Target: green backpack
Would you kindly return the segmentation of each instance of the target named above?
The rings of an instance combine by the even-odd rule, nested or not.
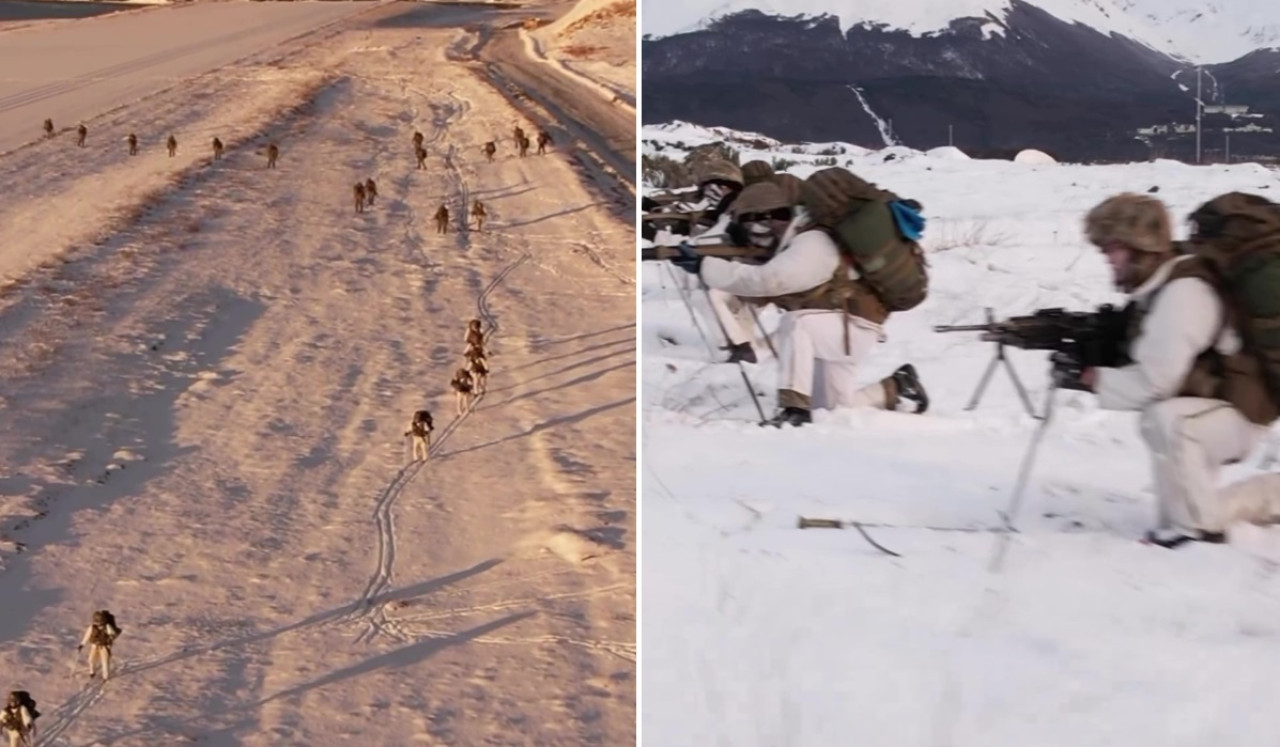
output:
[[[1280,205],[1259,196],[1232,191],[1200,205],[1189,217],[1193,224],[1192,237],[1181,245],[1180,251],[1203,258],[1220,279],[1220,291],[1229,306],[1242,340],[1244,351],[1258,361],[1272,404],[1280,408]]]
[[[892,192],[880,189],[843,168],[833,167],[816,171],[801,186],[801,202],[814,222],[829,234],[889,312],[911,310],[926,299],[928,291],[927,264],[923,250],[917,242],[923,227],[919,203],[901,198]]]

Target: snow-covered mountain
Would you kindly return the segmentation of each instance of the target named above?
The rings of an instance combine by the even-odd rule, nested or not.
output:
[[[646,3],[643,53],[646,125],[677,120],[756,131],[785,140],[845,140],[869,148],[898,143],[922,149],[952,143],[972,152],[1042,148],[1066,160],[1131,160],[1152,157],[1195,158],[1195,64],[1204,63],[1204,102],[1248,106],[1229,115],[1212,114],[1203,127],[1201,148],[1213,159],[1228,151],[1255,159],[1280,154],[1280,143],[1269,119],[1280,114],[1280,51],[1280,3],[1221,0],[1194,11],[1188,0],[907,0],[893,3],[760,0],[655,2]]]
[[[1010,14],[1023,1],[1065,23],[1083,25],[1100,32],[1122,36],[1181,60],[1199,64],[1229,62],[1253,50],[1280,46],[1280,3],[1269,0],[996,0],[786,0],[646,0],[643,22],[644,36],[654,39],[705,29],[718,20],[745,11],[757,11],[769,16],[812,19],[837,18],[842,33],[856,27],[904,32],[919,37],[947,32],[958,22],[977,21],[983,34],[1000,35],[1006,32]]]

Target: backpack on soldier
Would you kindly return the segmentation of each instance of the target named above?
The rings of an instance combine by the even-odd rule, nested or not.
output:
[[[414,434],[424,438],[426,434],[434,429],[433,419],[429,411],[425,410],[418,410],[414,415],[412,423]]]
[[[922,233],[924,221],[919,212],[922,206],[863,180],[844,168],[832,167],[815,172],[801,186],[801,201],[814,223],[828,233],[870,289],[890,312],[911,310],[925,300],[928,290],[927,264],[923,250],[917,242]]]
[[[112,631],[120,631],[113,614],[109,611],[104,609],[93,612],[93,630],[90,642],[95,645],[109,645],[113,642],[115,635]]]
[[[15,707],[24,707],[29,711],[33,724],[40,714],[36,707],[36,703],[28,691],[18,690],[9,692],[8,706]]]
[[[1192,237],[1179,245],[1179,251],[1202,258],[1220,279],[1220,290],[1232,313],[1244,348],[1257,362],[1272,403],[1280,407],[1280,205],[1259,196],[1232,191],[1219,196],[1198,207],[1189,217],[1193,222]]]

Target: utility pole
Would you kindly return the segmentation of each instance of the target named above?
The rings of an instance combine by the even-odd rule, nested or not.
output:
[[[953,147],[953,125],[949,124],[948,127],[948,145]]]
[[[1196,120],[1196,163],[1201,164],[1201,113],[1202,109],[1201,96],[1201,74],[1202,68],[1197,66]]]
[[[1230,136],[1229,132],[1224,133],[1225,139],[1225,160],[1227,164],[1230,164]]]

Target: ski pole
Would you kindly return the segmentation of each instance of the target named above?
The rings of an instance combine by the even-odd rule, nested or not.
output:
[[[767,419],[753,386],[746,372],[744,365],[741,360],[736,360],[737,365],[747,390],[759,414],[761,424],[765,423]],[[708,303],[712,308],[712,315],[721,331],[727,345],[733,345],[724,323],[715,312],[714,306],[711,301],[710,290],[699,275],[698,281],[706,296]]]
[[[780,358],[772,342],[771,337],[765,329],[756,312],[754,305],[744,302],[753,318],[758,329],[761,333],[771,353],[776,360]]]

